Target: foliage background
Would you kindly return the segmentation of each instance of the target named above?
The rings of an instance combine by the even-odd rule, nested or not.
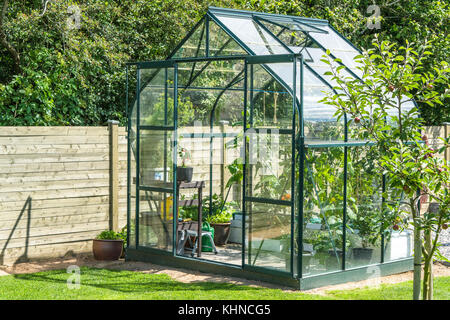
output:
[[[406,39],[410,42],[418,42],[427,37],[435,42],[429,60],[449,61],[450,42],[449,29],[450,6],[446,1],[426,0],[378,0],[374,2],[381,8],[381,29],[367,29],[367,21],[372,13],[367,13],[367,7],[374,3],[370,0],[305,0],[295,1],[273,0],[228,0],[207,1],[203,0],[121,0],[99,1],[93,0],[79,1],[59,0],[50,2],[44,16],[42,1],[38,0],[10,1],[3,25],[7,39],[19,52],[21,59],[21,73],[15,72],[13,60],[5,48],[0,47],[0,125],[104,125],[109,118],[125,122],[125,61],[164,59],[197,21],[202,17],[209,5],[326,19],[338,30],[359,47],[369,48],[374,33],[378,33],[381,38],[404,44]],[[422,114],[429,125],[450,121],[450,107],[447,100],[445,106],[438,109],[420,105]],[[66,23],[71,14],[66,10],[72,5],[77,5],[81,10],[80,29],[69,29]],[[444,86],[436,89],[441,92],[445,90]]]

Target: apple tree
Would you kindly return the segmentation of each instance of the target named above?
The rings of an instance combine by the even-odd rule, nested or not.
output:
[[[432,44],[426,41],[422,44],[407,43],[403,46],[380,40],[375,36],[372,49],[365,50],[355,58],[361,77],[353,77],[338,59],[332,59],[328,53],[322,60],[330,69],[324,74],[331,78],[334,84],[333,90],[322,101],[337,108],[336,115],[341,119],[346,113],[349,124],[351,138],[376,143],[378,156],[375,164],[386,177],[384,223],[388,222],[394,230],[414,229],[414,286],[413,299],[419,299],[423,280],[423,299],[432,299],[432,264],[435,259],[446,259],[439,252],[439,235],[443,229],[447,228],[450,218],[450,167],[438,154],[443,152],[449,145],[449,139],[442,139],[442,148],[436,150],[429,146],[424,131],[423,121],[417,107],[411,107],[411,103],[421,102],[432,108],[441,107],[449,92],[449,65],[445,62],[435,63],[429,49]],[[420,211],[424,199],[438,204],[437,210]],[[434,90],[436,86],[446,86],[447,89],[443,95]],[[426,70],[422,66],[430,61],[434,63],[433,67]],[[424,274],[422,279],[422,263],[424,268]]]

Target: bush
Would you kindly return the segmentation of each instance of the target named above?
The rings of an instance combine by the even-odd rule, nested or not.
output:
[[[187,33],[204,14],[209,5],[326,19],[343,34],[359,47],[370,47],[373,33],[378,33],[384,38],[403,44],[406,38],[412,43],[427,37],[433,41],[432,54],[424,67],[430,69],[432,61],[449,61],[449,29],[448,18],[450,7],[445,1],[403,1],[381,8],[381,29],[367,30],[367,1],[343,0],[291,1],[269,0],[265,1],[221,0],[206,1],[202,0],[156,0],[141,1],[119,0],[101,1],[85,0],[77,2],[81,15],[79,29],[67,28],[68,7],[75,4],[72,0],[50,1],[46,13],[42,16],[42,1],[10,1],[4,24],[4,31],[10,43],[14,46],[21,56],[21,75],[15,72],[12,59],[5,48],[0,45],[0,126],[23,125],[105,125],[108,119],[117,119],[124,125],[126,121],[125,106],[125,62],[160,59],[165,59]],[[438,124],[442,121],[450,121],[450,109],[447,104],[443,108],[420,108],[428,124]],[[445,90],[445,85],[436,89],[442,94]],[[129,78],[131,83],[135,70],[131,70]]]

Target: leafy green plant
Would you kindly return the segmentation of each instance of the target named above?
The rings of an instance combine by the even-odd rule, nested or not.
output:
[[[381,240],[382,234],[380,231],[381,219],[380,211],[376,209],[369,209],[367,210],[359,210],[357,215],[351,220],[351,230],[357,234],[361,239],[361,244],[363,248],[367,248],[371,245],[376,246],[379,242]]]
[[[243,177],[243,166],[242,159],[238,158],[237,158],[229,165],[227,165],[227,169],[228,169],[231,175],[228,181],[227,180],[226,188],[230,188],[234,184],[241,184]]]
[[[208,196],[202,199],[203,205],[202,209],[203,215],[203,220],[210,223],[220,223],[229,222],[232,218],[236,207],[236,203],[232,202],[226,202],[217,194],[212,195],[212,200],[211,204]],[[184,220],[189,220],[198,221],[198,206],[184,206],[179,208],[179,217]],[[193,195],[193,199],[197,199],[197,195]]]
[[[124,234],[121,232],[116,232],[112,230],[104,230],[106,231],[102,231],[99,235],[97,235],[95,239],[100,240],[122,240],[126,239],[126,234],[125,232],[125,237],[124,239]]]
[[[211,223],[227,223],[231,221],[233,217],[233,208],[227,205],[225,205],[222,211],[213,215],[207,215],[205,219],[206,222]]]
[[[205,221],[209,223],[225,223],[230,222],[233,216],[235,209],[235,204],[232,202],[225,202],[220,195],[214,194],[212,197],[212,201],[210,202],[209,198],[205,200],[205,204],[204,209],[206,214],[205,217]]]
[[[126,245],[127,239],[127,226],[125,225],[121,230],[121,231],[117,233],[121,240],[122,239],[124,242],[124,246]]]

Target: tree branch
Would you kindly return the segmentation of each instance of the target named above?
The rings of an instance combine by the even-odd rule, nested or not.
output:
[[[7,49],[7,50],[11,56],[14,62],[14,68],[15,72],[19,74],[22,71],[20,65],[20,56],[16,49],[8,42],[7,37],[5,33],[3,24],[5,20],[7,10],[8,6],[8,0],[4,0],[3,2],[2,11],[0,17],[0,43],[3,47]]]

